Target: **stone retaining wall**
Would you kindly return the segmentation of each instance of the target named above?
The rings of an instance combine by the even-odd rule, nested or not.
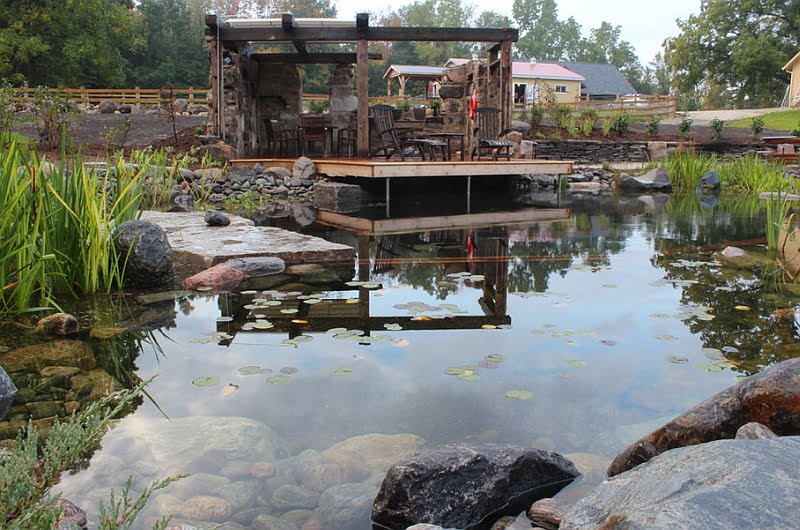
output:
[[[647,142],[604,142],[585,140],[536,140],[535,155],[536,159],[553,160],[573,160],[579,163],[627,162],[645,162],[649,160]]]

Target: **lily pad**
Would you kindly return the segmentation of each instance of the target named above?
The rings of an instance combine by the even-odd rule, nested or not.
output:
[[[485,324],[481,326],[482,329],[491,330],[493,330],[497,328],[497,326],[490,324]]]
[[[465,373],[464,369],[460,367],[450,367],[444,370],[445,374],[450,375],[461,375]]]
[[[505,396],[511,399],[524,400],[532,399],[533,395],[531,392],[524,390],[511,390],[507,392],[506,391]]]
[[[292,308],[288,308],[286,309],[282,309],[279,311],[283,314],[294,314],[298,313],[298,309]]]
[[[718,349],[714,348],[702,348],[703,354],[709,359],[713,361],[724,360],[724,355],[722,351]]]
[[[211,291],[214,289],[212,287],[208,286],[198,286],[194,289],[199,292],[206,292]]]
[[[485,360],[496,362],[501,362],[505,360],[504,356],[500,354],[489,354],[485,356]]]
[[[255,329],[264,330],[274,328],[274,325],[270,322],[266,320],[264,320],[258,319],[260,320],[256,320],[253,324],[253,328]]]
[[[363,288],[368,289],[378,289],[381,287],[380,284],[373,282],[367,282],[361,285]]]
[[[748,306],[744,305],[738,305],[734,307],[735,310],[742,311],[749,311],[752,309]]]
[[[257,291],[253,290],[244,290],[246,291],[241,291],[240,295],[253,295],[257,294]]]
[[[476,282],[485,280],[485,275],[476,274],[474,275],[470,275],[469,277],[465,278],[470,281]]]
[[[281,342],[282,345],[287,346],[291,346],[296,347],[299,343],[294,339],[283,339]]]
[[[279,370],[283,374],[288,374],[286,375],[294,374],[298,372],[298,369],[295,367],[284,367]]]
[[[221,316],[216,319],[217,322],[223,323],[230,322],[234,320],[233,317],[227,316]]]
[[[670,341],[679,340],[677,339],[679,338],[672,335],[667,334],[663,335],[659,335],[655,337],[657,340],[666,341]]]
[[[349,281],[345,283],[345,285],[353,287],[361,286],[364,282],[358,281]]]
[[[353,370],[350,368],[343,367],[345,368],[340,368],[333,371],[332,372],[333,375],[348,375],[352,374]]]
[[[303,301],[306,304],[313,305],[322,302],[322,300],[315,298],[310,298]]]
[[[723,366],[720,365],[715,363],[708,363],[706,364],[698,365],[698,368],[705,371],[712,372],[719,372],[723,370]]]
[[[214,386],[220,383],[220,377],[211,377],[205,376],[207,377],[201,377],[195,378],[191,383],[195,385],[201,387],[205,387]]]
[[[266,306],[278,306],[282,304],[283,303],[279,300],[268,300],[261,305]]]
[[[681,356],[673,355],[669,355],[664,358],[669,362],[675,364],[684,364],[688,363],[688,358]]]
[[[348,331],[347,330],[347,328],[339,327],[337,328],[332,328],[327,330],[326,333],[334,335]]]
[[[246,376],[264,374],[268,373],[272,373],[272,370],[268,368],[264,368],[257,366],[245,366],[238,369],[239,375]]]
[[[497,326],[498,329],[507,330],[513,329],[511,328],[513,327],[509,324],[502,324]]]
[[[291,382],[291,378],[286,375],[276,375],[266,378],[266,382],[270,384],[287,384]]]
[[[459,375],[458,378],[465,381],[472,381],[479,380],[480,376],[474,373],[466,373]]]
[[[400,324],[394,323],[387,323],[389,324],[384,324],[384,328],[389,331],[399,331],[403,329],[403,328]]]
[[[580,360],[570,360],[569,359],[568,364],[573,367],[582,367],[587,365],[586,361]]]
[[[294,340],[297,343],[304,343],[309,342],[313,340],[313,337],[309,335],[301,335],[294,337],[293,341]]]

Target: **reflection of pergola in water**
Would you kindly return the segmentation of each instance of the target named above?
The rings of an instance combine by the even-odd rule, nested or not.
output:
[[[531,209],[521,211],[410,219],[391,219],[375,221],[326,212],[320,222],[356,232],[359,242],[358,281],[369,282],[372,275],[388,265],[419,260],[382,254],[380,243],[374,262],[370,258],[370,241],[377,237],[387,243],[405,234],[437,229],[442,237],[464,251],[459,256],[431,258],[428,262],[483,275],[485,279],[478,283],[482,291],[478,302],[484,314],[478,315],[449,315],[445,318],[419,319],[413,316],[400,315],[388,316],[371,314],[370,289],[363,287],[347,287],[333,291],[338,297],[323,297],[319,303],[309,304],[295,298],[282,301],[280,306],[260,307],[255,312],[245,308],[257,295],[243,295],[237,304],[223,308],[223,315],[233,317],[234,321],[218,324],[218,330],[233,334],[242,331],[242,326],[258,313],[274,325],[268,332],[288,333],[290,338],[309,332],[323,332],[333,328],[362,329],[367,336],[374,331],[384,332],[386,324],[399,324],[405,330],[479,329],[485,325],[504,325],[512,323],[507,311],[507,283],[509,251],[509,233],[503,226],[510,224],[545,222],[570,218],[568,209]],[[476,253],[468,257],[466,245],[467,232],[475,234]],[[287,309],[297,309],[296,313],[288,314],[281,312]],[[349,291],[353,296],[342,297]],[[357,303],[347,302],[351,300],[359,299]],[[449,227],[445,231],[442,223]]]

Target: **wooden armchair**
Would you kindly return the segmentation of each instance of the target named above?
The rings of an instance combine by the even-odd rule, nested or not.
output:
[[[266,134],[266,144],[267,152],[271,157],[289,155],[291,151],[294,155],[299,156],[301,150],[300,139],[300,131],[297,129],[282,129],[279,125],[278,120],[270,119],[264,119],[264,123]]]
[[[302,137],[303,151],[304,155],[313,151],[314,146],[316,142],[321,142],[323,156],[328,156],[328,137],[331,130],[325,117],[323,116],[318,116],[300,115],[300,128]]]
[[[387,159],[391,158],[394,154],[398,154],[401,160],[405,161],[405,150],[409,148],[416,150],[417,154],[425,161],[427,151],[431,159],[435,158],[436,149],[440,150],[444,159],[447,145],[443,142],[423,138],[409,137],[402,133],[408,134],[415,132],[410,130],[402,131],[396,128],[392,112],[392,107],[388,105],[373,105],[372,110],[373,123],[377,140],[377,146],[370,153],[370,157],[383,156]]]
[[[513,130],[507,129],[500,131],[500,109],[483,107],[475,109],[475,141],[472,154],[472,159],[476,158],[480,159],[483,151],[485,156],[489,156],[496,161],[499,157],[503,157],[510,161],[510,149],[513,144],[506,140],[500,139]],[[489,154],[485,154],[487,150]]]

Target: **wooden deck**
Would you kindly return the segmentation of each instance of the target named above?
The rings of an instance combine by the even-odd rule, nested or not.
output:
[[[561,161],[526,159],[521,159],[506,161],[387,161],[379,159],[331,158],[314,158],[318,171],[327,175],[337,177],[387,178],[422,177],[465,177],[499,175],[544,174],[566,174],[572,172],[572,161]],[[259,163],[266,167],[284,167],[291,170],[296,158],[248,158],[231,160],[230,164],[236,166],[251,166]]]
[[[384,219],[374,220],[322,210],[318,212],[317,222],[327,225],[352,231],[362,235],[383,235],[435,230],[452,229],[501,225],[536,223],[570,219],[570,209],[558,208],[548,209],[531,209],[503,212],[492,212],[424,217]]]

